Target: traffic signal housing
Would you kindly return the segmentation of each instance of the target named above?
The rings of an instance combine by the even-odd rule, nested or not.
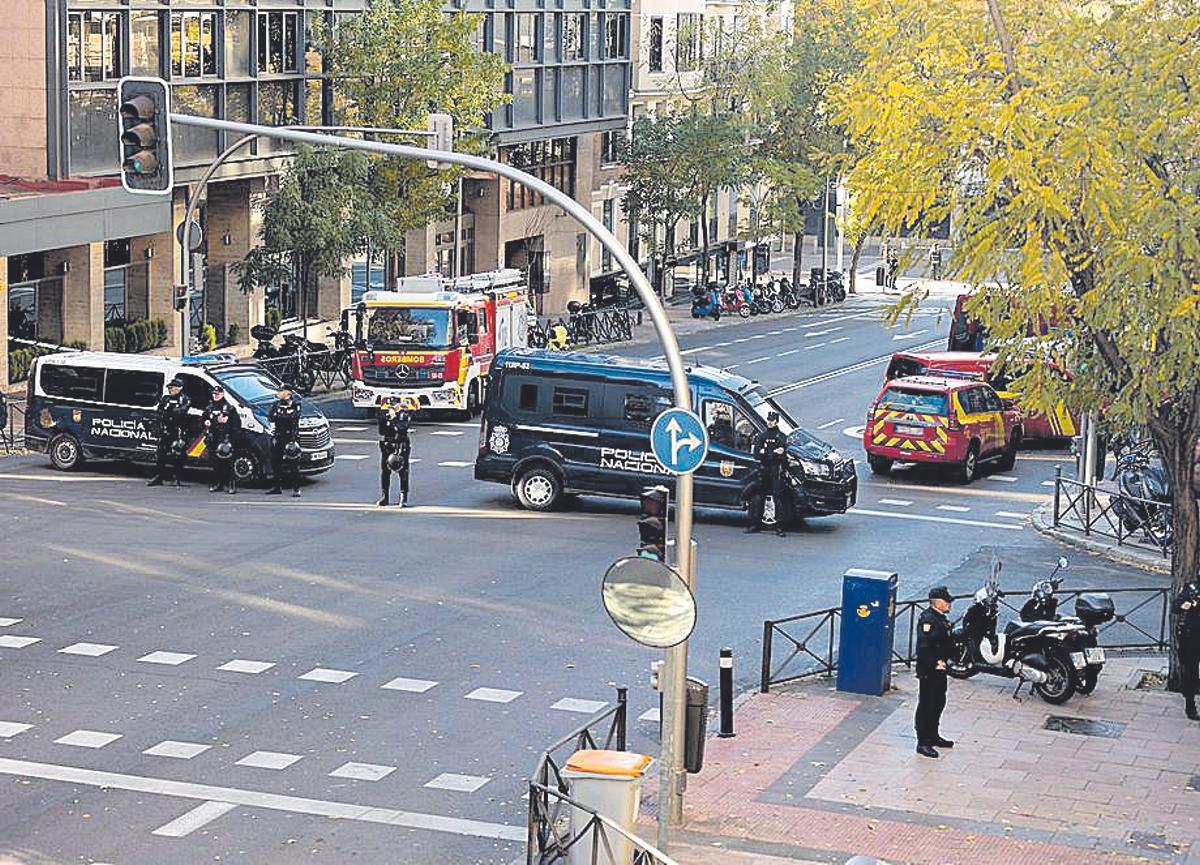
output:
[[[121,158],[121,180],[123,188],[132,193],[161,195],[170,194],[173,188],[173,169],[171,156],[170,99],[168,85],[162,79],[130,76],[121,79],[118,86],[118,128]]]
[[[175,311],[180,312],[186,308],[189,294],[188,285],[180,283],[174,286],[173,304]]]
[[[640,514],[638,522],[639,544],[637,555],[662,562],[666,561],[669,492],[666,487],[661,485],[644,488],[640,496]]]

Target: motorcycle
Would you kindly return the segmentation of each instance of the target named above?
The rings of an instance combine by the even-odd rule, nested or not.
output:
[[[952,630],[954,654],[947,666],[948,675],[959,680],[983,673],[1019,680],[1013,698],[1017,698],[1023,684],[1029,682],[1035,692],[1046,702],[1055,705],[1066,703],[1074,694],[1077,687],[1076,670],[1086,667],[1085,653],[1073,649],[1082,644],[1085,629],[1081,622],[1059,621],[1009,622],[1002,633],[997,631],[999,599],[1003,596],[998,583],[1000,563],[996,563],[987,581],[977,592],[962,619]]]
[[[691,314],[693,318],[711,318],[716,321],[720,320],[722,309],[721,296],[719,291],[716,287],[712,287],[705,292],[697,288],[692,290]]]
[[[1061,570],[1066,570],[1069,564],[1065,558],[1060,558],[1055,569],[1049,577],[1034,584],[1030,597],[1021,608],[1018,616],[1022,622],[1050,621],[1079,622],[1085,627],[1077,650],[1083,652],[1086,665],[1082,671],[1077,671],[1076,687],[1077,693],[1087,696],[1093,692],[1105,662],[1104,650],[1098,646],[1098,627],[1115,618],[1115,608],[1110,596],[1105,593],[1082,593],[1075,598],[1075,617],[1062,617],[1058,615],[1058,600],[1056,593],[1064,579],[1055,575]]]
[[[761,297],[762,303],[768,312],[775,314],[783,312],[786,306],[774,281],[770,281],[759,289],[759,293]]]
[[[778,290],[780,298],[783,302],[785,307],[790,310],[795,310],[799,308],[803,301],[801,294],[791,283],[789,279],[784,277],[779,284]]]
[[[310,394],[316,383],[315,359],[311,355],[329,355],[324,344],[311,341],[298,334],[284,334],[282,346],[276,346],[273,341],[278,334],[275,329],[262,325],[255,325],[250,332],[257,344],[251,356],[283,381],[293,384],[300,393],[306,395]]]
[[[844,301],[847,295],[841,271],[835,270],[825,271],[821,268],[815,267],[810,270],[810,283],[812,287],[813,305],[818,306],[830,303],[839,303]]]
[[[748,318],[755,313],[751,304],[743,290],[731,287],[727,287],[721,294],[721,313],[735,314],[742,318]]]
[[[1152,455],[1149,446],[1131,447],[1120,456],[1114,473],[1117,487],[1121,495],[1114,500],[1112,507],[1127,532],[1142,531],[1147,540],[1165,549],[1173,544],[1173,533],[1170,486],[1166,471],[1160,459]]]

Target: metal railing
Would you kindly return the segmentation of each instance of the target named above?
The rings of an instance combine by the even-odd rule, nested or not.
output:
[[[567,350],[596,345],[632,340],[634,324],[641,322],[642,312],[623,305],[574,312],[564,316],[543,318],[531,325],[529,343],[535,347],[545,347],[553,335],[553,328],[561,325],[567,332]]]
[[[627,750],[627,689],[618,687],[616,704],[592,717],[585,724],[562,737],[541,754],[529,784],[527,865],[547,865],[564,861],[572,847],[590,842],[592,852],[590,865],[629,865],[629,859],[619,861],[617,851],[633,847],[632,865],[674,865],[673,861],[643,840],[631,834],[595,811],[570,797],[570,787],[562,773],[562,769],[570,755],[579,750],[601,748],[622,751]],[[590,815],[583,825],[572,824],[573,813]]]
[[[343,348],[326,348],[319,351],[306,351],[302,360],[297,354],[289,354],[279,357],[255,359],[255,363],[282,381],[294,384],[304,395],[321,389],[328,391],[349,387],[351,381],[350,362],[351,350]]]
[[[24,406],[7,403],[3,406],[5,416],[0,423],[0,444],[5,454],[9,454],[24,449],[25,410]]]
[[[841,608],[833,607],[764,622],[760,690],[766,694],[771,686],[806,678],[835,675],[838,667],[838,645],[842,613]],[[1066,616],[1073,612],[1071,602],[1082,593],[1103,592],[1113,598],[1116,609],[1114,619],[1098,627],[1098,645],[1113,651],[1165,650],[1169,643],[1170,587],[1119,587],[1115,588],[1066,588],[1057,590],[1060,614]],[[920,611],[928,605],[928,600],[914,599],[896,602],[893,641],[893,662],[910,666],[915,658],[916,626]],[[1002,593],[1000,603],[1017,618],[1019,607],[1009,603],[1006,597],[1027,598],[1028,592],[1014,594]],[[969,599],[973,595],[954,595],[955,601]]]
[[[1106,488],[1063,477],[1061,467],[1056,467],[1054,483],[1053,510],[1053,526],[1081,532],[1086,536],[1096,535],[1116,541],[1118,545],[1144,549],[1169,557],[1172,541],[1171,533],[1172,517],[1170,504],[1126,495],[1115,489]],[[1123,512],[1138,511],[1155,516],[1152,520],[1130,529],[1122,516]]]

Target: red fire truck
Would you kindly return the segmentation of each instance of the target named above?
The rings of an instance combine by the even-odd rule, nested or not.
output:
[[[357,305],[343,312],[343,326],[352,332],[356,346],[352,360],[352,402],[357,407],[375,407],[383,398],[414,397],[422,409],[449,409],[476,414],[482,404],[488,373],[496,353],[506,348],[527,346],[528,290],[519,270],[505,269],[450,280],[436,275],[399,278],[396,291],[368,291]]]

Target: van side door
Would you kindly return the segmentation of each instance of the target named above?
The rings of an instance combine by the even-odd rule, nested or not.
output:
[[[750,417],[742,407],[728,400],[706,397],[701,402],[702,417],[709,435],[709,450],[704,462],[695,474],[695,494],[697,502],[701,504],[731,507],[740,507],[745,497],[747,489],[757,476],[757,463],[752,454],[753,443],[760,430],[756,420]]]
[[[184,385],[183,390],[189,401],[188,424],[185,437],[186,445],[185,453],[188,460],[199,460],[205,458],[202,421],[201,416],[211,401],[211,395],[213,383],[206,378],[194,372],[185,371],[178,374]]]
[[[90,438],[96,444],[141,460],[153,459],[160,432],[156,409],[165,387],[165,379],[162,372],[144,370],[111,368],[106,371],[104,391],[104,407],[91,420]]]
[[[602,420],[597,424],[602,431],[599,452],[600,468],[598,482],[604,492],[624,496],[637,496],[644,487],[657,484],[671,485],[672,479],[653,455],[650,443],[650,430],[654,419],[674,403],[670,391],[654,383],[613,381],[604,384],[604,407]]]
[[[600,461],[600,446],[601,434],[599,417],[602,411],[603,387],[599,382],[578,379],[552,379],[543,390],[543,399],[548,399],[544,425],[539,425],[537,430],[560,454],[567,487],[582,491],[601,490]]]

